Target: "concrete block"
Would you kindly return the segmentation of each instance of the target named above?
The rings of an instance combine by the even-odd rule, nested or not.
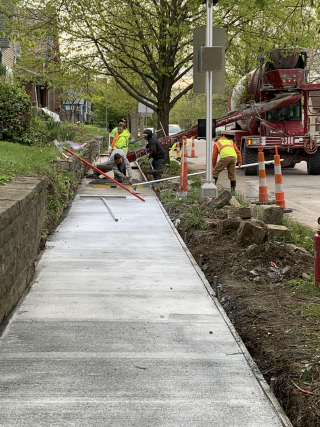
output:
[[[229,218],[218,222],[217,231],[220,233],[224,233],[230,230],[237,230],[241,222],[239,218]]]
[[[261,220],[265,223],[267,224],[271,224],[282,225],[283,221],[283,218],[284,210],[282,207],[274,205],[262,205],[260,206],[259,219]]]
[[[266,224],[262,221],[258,219],[254,218],[253,217],[250,221],[250,223],[251,223],[264,229],[267,234],[267,228]]]
[[[204,197],[200,197],[199,201],[201,205],[205,207],[211,203],[212,200],[213,199],[207,196],[202,196]]]
[[[237,234],[239,242],[247,246],[254,244],[258,245],[263,243],[266,237],[266,230],[258,223],[261,221],[253,220],[251,221],[242,221],[238,229]]]
[[[283,237],[289,239],[290,237],[290,233],[288,228],[284,226],[280,225],[272,224],[267,224],[267,232],[268,240],[274,240],[274,239]]]
[[[240,208],[239,209],[239,214],[242,219],[250,219],[252,217],[251,210],[248,206],[244,206]]]
[[[214,199],[207,205],[207,209],[209,210],[213,210],[220,209],[229,204],[229,202],[232,197],[231,192],[227,190],[223,190],[221,194],[220,192],[220,195]]]
[[[255,217],[256,213],[256,207],[255,205],[251,205],[249,206],[243,206],[239,208],[239,214],[242,219],[249,219],[253,217]]]
[[[230,206],[237,207],[241,207],[241,205],[237,200],[235,197],[236,196],[232,196],[229,202]]]
[[[219,221],[220,220],[216,220],[212,219],[213,220],[209,220],[205,221],[205,228],[208,229],[216,229],[218,225]]]

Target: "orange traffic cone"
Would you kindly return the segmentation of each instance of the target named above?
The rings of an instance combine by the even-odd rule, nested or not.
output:
[[[181,143],[177,142],[176,147],[177,157],[180,157],[181,155],[180,144]]]
[[[263,150],[262,145],[258,145],[258,152],[259,172],[259,202],[267,202],[268,200],[268,195],[266,179],[266,175],[265,162]]]
[[[179,192],[178,197],[181,198],[186,198],[188,194],[188,178],[187,173],[188,175],[187,166],[186,145],[186,139],[185,135],[182,139],[182,148],[180,168],[180,177]]]
[[[278,155],[278,148],[276,145],[275,150],[274,160],[275,180],[275,195],[276,205],[279,206],[283,207],[284,209],[286,208],[285,204],[285,200],[284,196],[283,187],[282,174],[281,170],[280,155]]]
[[[192,144],[191,157],[194,158],[196,157],[195,150],[195,146],[194,139],[193,137]]]

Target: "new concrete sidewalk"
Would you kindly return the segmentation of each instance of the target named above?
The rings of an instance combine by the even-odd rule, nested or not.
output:
[[[133,197],[107,200],[119,220],[115,222],[99,198],[81,197],[78,194],[68,215],[51,238],[37,268],[38,275],[30,291],[18,307],[3,333],[0,342],[0,426],[34,427],[38,426],[161,427],[278,427],[290,424],[283,415],[279,414],[268,398],[268,388],[252,368],[250,358],[214,298],[210,295],[201,271],[193,264],[183,243],[172,228],[157,200],[152,196],[147,196],[145,204]]]

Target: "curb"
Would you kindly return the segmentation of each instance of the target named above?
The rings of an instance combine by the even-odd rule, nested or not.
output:
[[[182,247],[189,258],[197,273],[204,285],[209,295],[212,299],[218,310],[222,316],[230,331],[238,345],[263,392],[271,404],[273,408],[279,417],[281,422],[284,427],[293,427],[293,426],[286,414],[261,373],[258,367],[243,342],[240,336],[234,327],[220,303],[216,297],[216,293],[212,290],[211,286],[189,250],[177,229],[172,222],[160,201],[157,197],[155,197],[167,220],[175,234]]]

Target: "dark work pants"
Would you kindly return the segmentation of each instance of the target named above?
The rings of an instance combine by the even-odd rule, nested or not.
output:
[[[152,164],[154,169],[157,170],[162,170],[164,162],[164,157],[162,158],[157,158],[152,160]],[[162,178],[162,174],[158,173],[154,173],[153,176],[155,180],[161,179]]]
[[[123,161],[119,164],[117,164],[117,169],[118,167],[119,172],[123,173],[124,166],[124,162]],[[117,176],[119,175],[114,174],[114,179],[119,182],[122,183],[123,181],[123,177]]]

